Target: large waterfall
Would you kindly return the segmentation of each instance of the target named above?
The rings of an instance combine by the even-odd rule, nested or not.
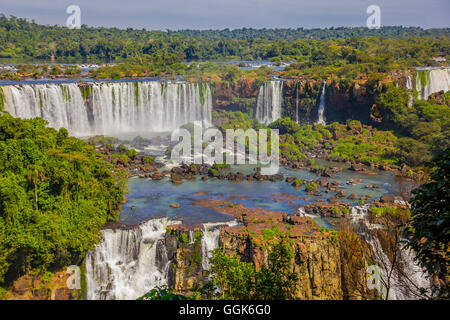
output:
[[[423,68],[417,69],[415,78],[416,89],[418,93],[418,98],[421,99],[427,100],[431,94],[441,91],[445,92],[449,91],[450,85],[450,68]]]
[[[272,80],[261,85],[257,99],[256,119],[261,123],[265,124],[269,124],[275,121],[281,117],[282,113],[282,101],[283,81],[277,80]]]
[[[87,254],[86,260],[87,300],[112,300],[117,299],[124,300],[137,299],[152,289],[158,286],[168,285],[169,279],[169,269],[171,262],[168,257],[164,239],[166,230],[169,225],[179,224],[179,221],[171,221],[165,218],[149,220],[135,228],[125,230],[121,229],[107,229],[102,231],[103,241]],[[203,270],[208,270],[211,253],[219,244],[219,237],[222,227],[238,225],[236,221],[219,223],[204,223],[203,228],[203,235],[201,240],[202,254],[202,264]],[[190,239],[189,244],[194,244],[193,233],[189,231]]]
[[[326,81],[324,81],[319,102],[318,115],[318,124],[326,125],[325,119],[324,115],[326,102],[325,98],[326,90]]]
[[[125,300],[138,298],[157,286],[167,285],[169,263],[163,240],[169,221],[164,218],[151,220],[136,228],[127,230],[118,229],[114,230],[108,229],[102,231],[103,241],[87,254],[86,260],[87,300],[112,300],[116,299]]]
[[[132,132],[157,132],[173,130],[186,123],[194,121],[201,121],[205,124],[211,123],[211,113],[212,99],[209,85],[192,83],[176,82],[144,81],[146,82],[110,82],[82,85],[74,83],[60,84],[28,84],[12,85],[0,87],[3,92],[5,110],[14,116],[24,118],[41,117],[49,121],[49,125],[57,129],[61,127],[67,128],[71,134],[81,136],[96,134],[107,134],[111,135]]]

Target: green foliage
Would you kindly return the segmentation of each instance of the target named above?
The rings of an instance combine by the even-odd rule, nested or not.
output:
[[[417,189],[413,191],[414,196],[412,200],[412,219],[410,227],[407,231],[409,238],[409,245],[416,253],[422,265],[427,268],[430,274],[437,275],[445,282],[441,290],[441,296],[448,299],[450,292],[450,283],[448,266],[450,262],[449,248],[450,240],[450,156],[450,151],[448,148],[445,153],[440,155],[433,160],[432,165],[434,169],[431,175],[431,182],[423,185]]]
[[[282,118],[277,120],[269,125],[269,128],[274,129],[278,129],[280,135],[289,134],[293,134],[297,132],[300,128],[300,127],[296,122],[292,120],[288,117],[284,118]]]
[[[130,158],[134,159],[137,155],[138,154],[136,150],[134,149],[129,149],[126,153],[127,157]]]
[[[242,262],[237,255],[227,256],[221,247],[215,249],[210,260],[212,281],[205,284],[204,288],[210,288],[209,292],[213,292],[214,287],[219,288],[219,294],[215,296],[220,299],[243,300],[273,300],[292,299],[298,279],[297,275],[291,271],[290,267],[293,257],[292,244],[286,236],[279,237],[279,233],[274,229],[268,229],[270,234],[264,237],[271,239],[268,252],[268,264],[262,267],[259,271],[255,271],[253,264],[246,262]],[[200,291],[205,294],[206,290],[204,289]]]
[[[150,156],[146,156],[145,158],[145,162],[148,163],[153,163],[155,161],[154,157]]]
[[[162,287],[158,287],[145,294],[145,295],[137,299],[138,300],[195,300],[192,298],[187,296],[176,294],[174,293],[173,289],[166,287],[168,286],[164,286]]]
[[[293,70],[301,70],[305,73],[309,68],[325,65],[324,61],[329,61],[328,75],[346,67],[363,67],[368,64],[379,63],[381,71],[387,71],[394,61],[415,63],[428,62],[429,58],[445,50],[448,45],[448,29],[423,29],[415,27],[383,27],[377,30],[365,28],[303,29],[263,29],[207,30],[153,31],[111,28],[94,28],[83,25],[80,29],[71,30],[60,26],[41,25],[19,18],[1,16],[0,21],[0,58],[20,58],[49,59],[52,55],[67,60],[112,60],[118,61],[128,58],[133,58],[144,54],[158,56],[151,61],[153,65],[168,64],[173,65],[171,72],[181,72],[185,67],[178,62],[185,60],[222,60],[232,58],[251,59],[271,59],[277,61],[296,59],[300,62]],[[418,43],[417,36],[426,39],[426,43]]]
[[[177,237],[178,241],[181,245],[188,244],[189,242],[189,235],[185,232],[181,232],[179,236]]]
[[[369,210],[369,215],[373,218],[380,218],[388,215],[392,217],[393,218],[399,218],[403,220],[408,221],[410,218],[410,211],[406,209],[402,208],[390,207],[371,207]]]
[[[78,139],[68,136],[67,130],[62,128],[58,131],[45,127],[47,122],[39,118],[28,120],[15,119],[8,115],[1,115],[0,120],[0,282],[4,281],[6,276],[13,278],[34,268],[42,268],[59,267],[78,262],[99,240],[100,230],[107,220],[115,220],[117,216],[125,187],[123,183],[118,184],[116,178],[112,176],[109,165],[102,161],[92,146]]]
[[[231,129],[235,130],[240,129],[244,130],[244,131],[255,127],[255,120],[251,118],[249,114],[238,111],[214,111],[212,116],[215,123],[217,123],[219,129],[224,133],[227,129]]]
[[[313,182],[309,183],[308,183],[305,188],[306,193],[307,192],[312,191],[317,189],[317,185]]]
[[[408,107],[408,95],[405,90],[392,86],[386,92],[379,95],[378,101],[384,108],[385,118],[385,124],[393,127],[403,137],[398,140],[397,144],[398,152],[397,156],[401,162],[405,163],[411,166],[419,166],[431,160],[433,156],[438,154],[446,149],[450,148],[450,107],[444,102],[433,99],[426,101],[415,101],[412,107]]]

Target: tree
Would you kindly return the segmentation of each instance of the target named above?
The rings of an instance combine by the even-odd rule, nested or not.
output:
[[[431,165],[434,169],[431,175],[431,182],[423,185],[417,189],[413,191],[414,196],[412,200],[412,220],[407,233],[409,237],[409,241],[408,245],[417,253],[417,257],[421,263],[428,271],[432,275],[437,275],[443,282],[441,288],[440,297],[444,297],[449,298],[450,294],[449,275],[450,256],[449,252],[450,234],[450,149],[447,149],[444,153],[439,155],[432,161]]]
[[[264,300],[277,300],[292,299],[296,288],[296,284],[298,280],[297,274],[291,270],[291,263],[293,258],[292,243],[287,237],[279,237],[268,242],[268,261],[267,265],[262,266],[260,270],[256,271],[252,263],[244,262],[235,254],[231,256],[227,256],[222,248],[215,249],[210,260],[211,266],[210,272],[211,276],[211,281],[206,283],[200,291],[204,296],[206,291],[211,291],[211,285],[215,286],[219,291],[217,298],[224,299],[249,300],[253,299]]]

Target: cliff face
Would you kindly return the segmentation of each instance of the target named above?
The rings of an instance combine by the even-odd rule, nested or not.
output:
[[[388,85],[396,85],[406,88],[413,86],[414,76],[408,71],[397,71],[381,79],[369,79],[362,77],[350,80],[331,78],[326,81],[326,91],[325,99],[326,103],[325,114],[326,122],[343,121],[350,119],[358,120],[364,123],[373,125],[383,121],[383,108],[376,103],[378,94],[386,91]],[[284,80],[283,87],[282,116],[297,120],[302,123],[310,123],[317,122],[319,102],[323,81],[315,79]],[[241,111],[255,114],[256,102],[261,83],[251,79],[243,78],[236,83],[226,82],[216,83],[213,98],[213,107],[233,111]]]
[[[195,284],[199,284],[205,278],[205,274],[202,263],[203,262],[202,251],[202,233],[199,229],[189,230],[182,228],[177,228],[169,229],[166,233],[164,241],[168,260],[172,261],[169,266],[168,275],[168,285],[178,292],[185,294],[191,292],[194,288]]]
[[[292,239],[294,242],[294,254],[295,258],[291,264],[291,268],[298,276],[299,281],[295,293],[295,298],[302,300],[331,300],[354,299],[365,299],[374,295],[368,290],[366,285],[367,277],[365,273],[365,264],[356,266],[348,263],[346,255],[347,249],[342,248],[337,242],[329,239],[312,238],[299,236]],[[221,232],[220,239],[220,244],[225,250],[227,254],[237,253],[245,262],[253,262],[257,270],[267,261],[267,252],[252,241],[244,234],[235,231],[235,228],[226,228]],[[360,247],[358,252],[362,253],[365,249]]]
[[[214,109],[223,109],[231,111],[253,112],[256,105],[256,98],[258,94],[259,85],[256,80],[243,77],[236,83],[230,82],[217,82],[214,87],[212,101]]]
[[[52,274],[49,278],[36,274],[27,274],[16,279],[11,285],[4,298],[8,300],[72,300],[81,299],[83,296],[83,290],[72,290],[67,287],[67,282],[69,279],[70,275],[64,271],[60,271]]]
[[[313,80],[289,80],[284,83],[283,94],[283,116],[288,116],[292,119],[298,119],[299,122],[310,123],[317,121],[318,106],[321,89],[323,85],[323,81]]]
[[[247,208],[239,203],[232,207],[225,206],[223,202],[215,200],[209,200],[198,205],[219,209],[224,213],[232,215],[244,225],[223,227],[218,236],[218,245],[222,247],[227,255],[237,254],[242,261],[252,263],[257,271],[268,263],[267,243],[264,233],[274,227],[283,232],[289,232],[289,238],[292,242],[294,257],[291,262],[291,270],[297,274],[298,280],[294,294],[296,299],[314,300],[368,299],[374,297],[374,292],[367,289],[367,276],[366,272],[372,252],[365,242],[360,239],[357,235],[349,230],[339,232],[321,228],[311,218],[287,215],[283,213]],[[169,272],[169,283],[177,292],[188,294],[192,292],[196,284],[201,286],[201,282],[207,279],[207,272],[204,267],[206,257],[203,250],[204,235],[196,229],[189,231],[180,227],[167,232],[165,241],[169,259],[174,259]]]

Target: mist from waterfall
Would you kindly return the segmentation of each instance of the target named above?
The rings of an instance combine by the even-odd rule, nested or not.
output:
[[[95,83],[83,86],[75,83],[59,84],[29,84],[11,85],[0,87],[3,91],[5,110],[15,117],[26,118],[41,117],[48,121],[50,126],[58,129],[62,127],[67,128],[72,135],[83,136],[98,134],[106,134],[110,135],[133,132],[161,132],[174,130],[184,124],[195,121],[202,121],[205,126],[211,124],[212,95],[209,85],[204,84],[177,82],[146,81],[142,82],[115,82]]]
[[[326,93],[326,81],[324,81],[319,102],[318,115],[318,124],[326,125],[324,114],[326,105],[325,95]]]
[[[277,80],[272,80],[265,83],[261,85],[257,99],[256,118],[259,122],[265,124],[269,124],[281,118],[282,112],[282,101],[283,81]]]

